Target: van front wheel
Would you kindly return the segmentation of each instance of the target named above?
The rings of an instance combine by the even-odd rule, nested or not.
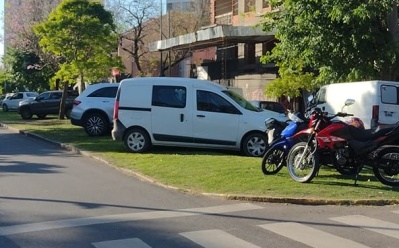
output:
[[[243,153],[247,156],[258,157],[262,157],[265,153],[268,147],[268,145],[266,139],[266,135],[261,133],[253,133],[246,136],[242,144],[242,149]]]
[[[149,150],[151,141],[150,140],[149,136],[146,131],[142,130],[144,129],[133,128],[127,132],[124,138],[124,145],[126,149],[133,153],[140,153]]]

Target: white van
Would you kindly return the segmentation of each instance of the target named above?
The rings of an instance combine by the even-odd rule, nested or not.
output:
[[[265,129],[265,120],[272,117],[282,121],[288,120],[285,115],[270,111],[258,109],[234,91],[228,88],[209,81],[187,78],[154,77],[134,78],[122,80],[119,86],[115,103],[112,137],[115,140],[123,140],[126,148],[132,152],[145,152],[153,145],[239,150],[248,156],[262,156],[267,148]]]
[[[345,107],[342,111],[352,114],[362,120],[366,129],[375,128],[380,125],[391,124],[396,124],[399,120],[399,82],[387,81],[365,81],[361,82],[337,83],[326,85],[320,88],[316,95],[315,102],[312,102],[312,104],[331,114],[334,114],[341,111],[346,99],[353,99],[356,101],[353,105]]]

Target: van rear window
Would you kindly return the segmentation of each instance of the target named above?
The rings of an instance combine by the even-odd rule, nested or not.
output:
[[[399,104],[398,93],[398,87],[390,85],[382,85],[380,90],[381,92],[381,99],[382,103],[389,104]]]

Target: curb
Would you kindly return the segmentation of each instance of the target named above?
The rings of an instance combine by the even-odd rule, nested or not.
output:
[[[397,205],[399,204],[399,200],[384,200],[362,199],[355,200],[343,199],[321,199],[299,198],[272,197],[264,196],[256,196],[238,195],[228,194],[206,193],[200,193],[176,187],[166,185],[149,177],[131,170],[123,168],[120,168],[103,159],[92,154],[90,152],[84,151],[73,146],[48,139],[36,134],[16,129],[0,122],[0,127],[3,127],[26,136],[42,140],[59,147],[65,150],[70,151],[83,156],[95,159],[127,175],[136,177],[144,181],[155,184],[161,187],[173,190],[184,192],[190,194],[204,195],[209,197],[220,198],[228,200],[245,201],[253,202],[272,203],[294,204],[303,205],[331,205],[354,206],[374,206]]]

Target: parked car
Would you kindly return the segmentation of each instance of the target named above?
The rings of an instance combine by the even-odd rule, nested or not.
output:
[[[274,101],[249,101],[256,107],[262,109],[264,109],[280,113],[286,113],[286,109],[281,103]]]
[[[17,92],[19,93],[14,93],[10,95],[8,94],[7,94],[5,99],[2,102],[2,108],[4,112],[6,112],[10,110],[18,110],[19,104],[22,101],[28,99],[33,98],[39,95],[38,93],[34,92]]]
[[[120,83],[115,102],[112,136],[114,140],[124,141],[125,148],[131,152],[144,152],[149,150],[152,145],[223,149],[242,151],[246,156],[262,156],[267,148],[265,119],[273,118],[284,121],[289,119],[283,114],[267,110],[259,110],[237,93],[227,87],[208,81],[189,78],[160,77],[156,78],[141,78],[125,79]]]
[[[19,103],[18,113],[20,114],[23,119],[31,119],[33,115],[37,115],[39,119],[40,118],[44,118],[50,114],[58,114],[60,110],[60,105],[63,91],[57,90],[59,91],[47,91],[42,93],[36,97],[25,100]],[[73,101],[77,96],[77,93],[72,91],[68,91],[67,97],[66,99],[64,112],[67,118],[69,118],[72,107]]]
[[[100,83],[91,85],[78,96],[73,102],[73,106],[70,119],[72,124],[74,125],[83,127],[86,133],[90,136],[100,136],[110,132],[112,128],[113,120],[112,121],[113,115],[115,98],[119,83]]]

